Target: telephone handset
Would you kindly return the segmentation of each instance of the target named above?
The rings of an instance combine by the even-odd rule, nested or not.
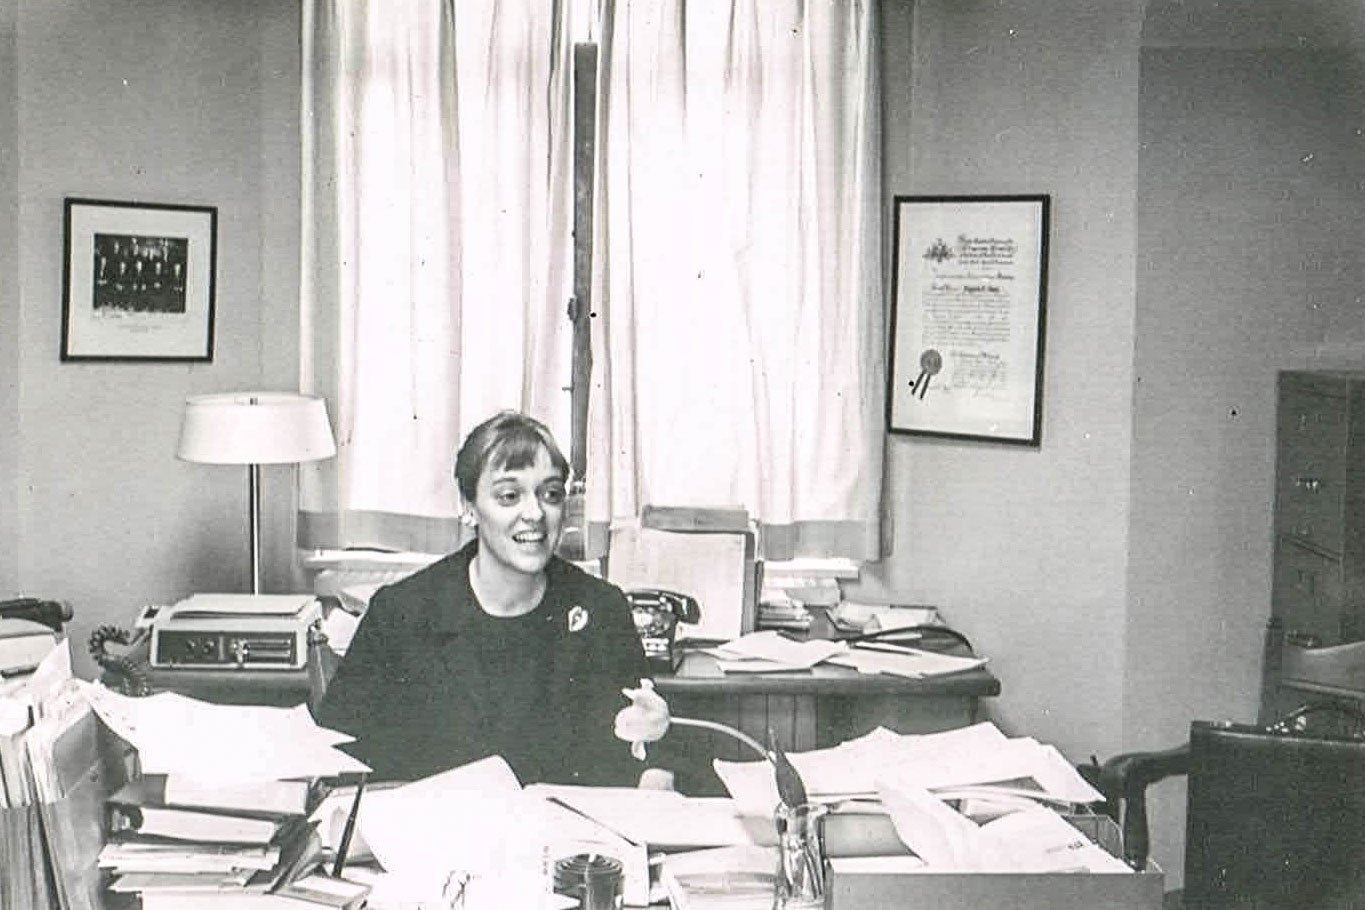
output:
[[[626,595],[631,604],[634,624],[648,660],[658,672],[673,672],[681,658],[675,646],[678,622],[695,623],[700,620],[700,608],[696,599],[680,592],[651,588],[639,588],[627,591]]]
[[[20,597],[15,599],[0,600],[0,619],[8,618],[21,619],[39,623],[48,627],[58,633],[62,632],[64,624],[72,619],[73,611],[68,603],[42,599],[34,597]]]

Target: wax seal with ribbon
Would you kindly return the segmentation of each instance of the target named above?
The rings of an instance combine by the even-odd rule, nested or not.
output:
[[[929,348],[922,353],[920,359],[921,370],[911,387],[911,395],[917,395],[922,401],[929,386],[931,379],[941,371],[943,363],[942,356],[937,350]]]

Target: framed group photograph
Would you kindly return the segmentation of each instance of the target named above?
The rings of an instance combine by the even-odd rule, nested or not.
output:
[[[64,282],[61,359],[65,361],[207,361],[213,360],[217,213],[216,207],[66,198],[64,218]]]
[[[895,196],[891,360],[888,375],[887,418],[890,432],[1040,446],[1050,197],[1046,195],[1005,196]]]

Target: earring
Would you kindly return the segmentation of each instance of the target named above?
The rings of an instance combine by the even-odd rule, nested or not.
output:
[[[468,512],[460,513],[459,521],[468,528],[473,529],[477,526],[477,522],[474,516]]]

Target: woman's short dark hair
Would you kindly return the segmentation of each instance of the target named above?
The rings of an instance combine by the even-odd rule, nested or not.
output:
[[[569,465],[549,430],[543,423],[522,413],[508,410],[500,412],[477,426],[468,435],[457,452],[454,468],[454,477],[459,491],[466,501],[472,503],[475,499],[479,477],[490,467],[517,470],[530,466],[542,448],[546,451],[554,468],[567,480],[569,475]]]

